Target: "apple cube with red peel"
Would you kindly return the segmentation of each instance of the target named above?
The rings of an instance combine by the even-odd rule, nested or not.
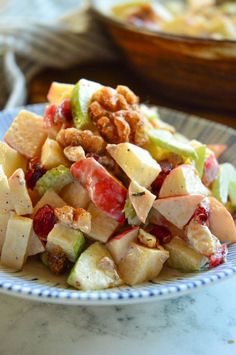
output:
[[[46,133],[43,126],[43,118],[31,112],[24,110],[22,110],[15,118],[7,132],[5,134],[4,139],[6,142],[8,144],[17,151],[24,156],[28,158],[32,158],[39,155],[41,149],[43,144],[46,139]]]
[[[196,209],[199,204],[205,197],[201,195],[187,195],[185,196],[177,196],[159,199],[154,202],[153,207],[159,211],[166,219],[177,227],[181,229],[188,223],[190,219],[193,215]]]
[[[203,185],[193,166],[184,164],[180,165],[171,171],[164,181],[159,194],[159,198],[163,198],[167,197],[187,195],[196,194],[207,196],[209,193],[208,189]]]
[[[79,181],[84,188],[86,188],[92,201],[98,209],[99,208],[109,216],[113,218],[119,222],[119,223],[123,223],[125,219],[123,211],[127,194],[126,188],[116,179],[99,163],[93,158],[86,158],[88,159],[81,160],[72,165],[71,169],[71,173],[75,179]]]
[[[130,200],[137,215],[141,222],[145,223],[148,215],[156,198],[156,196],[149,191],[149,190],[144,187],[140,186],[137,182],[133,181],[131,181],[128,191]]]
[[[136,145],[126,142],[125,143],[115,144],[110,144],[107,146],[107,150],[112,157],[122,169],[131,180],[136,182],[145,187],[149,187],[152,183],[157,177],[161,170],[161,168],[157,161],[153,159],[150,153],[146,150]]]
[[[210,207],[209,223],[210,225],[209,227],[212,233],[222,242],[235,243],[236,241],[236,232],[235,223],[232,216],[223,204],[213,197],[209,197]]]
[[[206,158],[203,171],[202,182],[207,186],[208,186],[216,179],[219,172],[219,165],[214,153],[212,153]]]
[[[90,213],[91,217],[91,229],[89,233],[87,233],[88,236],[95,240],[97,240],[101,242],[106,243],[108,240],[113,234],[120,224],[114,219],[105,213],[100,209],[96,207],[93,203],[90,203],[87,210]]]
[[[106,245],[107,248],[110,252],[116,264],[119,264],[121,261],[125,256],[131,243],[135,241],[136,240],[138,235],[139,227],[132,227],[117,235],[110,240],[109,241]]]
[[[161,270],[165,262],[169,256],[169,252],[163,248],[148,248],[133,242],[129,247],[125,257],[119,264],[118,269],[120,275],[123,281],[127,284],[132,285],[147,281],[152,280],[157,277]]]

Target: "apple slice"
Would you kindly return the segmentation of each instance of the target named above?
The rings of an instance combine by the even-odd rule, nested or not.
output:
[[[198,205],[205,197],[201,195],[187,195],[185,196],[178,196],[165,198],[156,200],[153,205],[154,208],[163,215],[166,219],[177,227],[181,229],[188,223],[190,219],[193,215]]]
[[[71,166],[70,165],[69,161],[65,158],[62,147],[60,146],[58,142],[52,139],[48,138],[47,138],[42,148],[41,157],[41,162],[44,168],[48,170],[49,170],[56,167],[60,165],[69,166]]]
[[[22,269],[22,268],[27,256],[27,251],[30,238],[32,232],[32,228],[33,220],[29,218],[16,215],[17,214],[12,214],[7,225],[6,236],[2,249],[1,258],[1,263],[7,266],[18,270]]]
[[[84,188],[86,188],[93,203],[104,212],[109,216],[121,223],[124,222],[125,219],[123,211],[125,203],[127,192],[126,188],[116,179],[99,163],[93,158],[86,158],[88,159],[81,160],[73,164],[71,168],[71,172],[74,178],[80,182]]]
[[[1,164],[0,166],[0,213],[6,213],[12,210],[13,210],[13,206],[11,194],[9,185],[8,180],[3,170],[3,168]]]
[[[48,102],[58,105],[65,99],[70,98],[74,87],[74,85],[70,84],[61,83],[57,82],[52,82],[51,87],[50,85],[49,91],[47,95]]]
[[[73,181],[73,182],[65,186],[60,193],[60,195],[65,202],[69,205],[75,208],[87,208],[90,201],[90,198],[88,193],[86,189],[77,181]]]
[[[207,268],[209,263],[209,259],[193,249],[187,245],[185,241],[177,236],[175,236],[170,242],[165,244],[165,248],[170,252],[170,256],[167,262],[168,266],[172,268],[179,269],[188,272],[200,271],[201,270]]]
[[[210,207],[210,215],[209,217],[210,229],[213,235],[214,235],[222,242],[236,243],[236,227],[233,219],[232,216],[222,203],[221,204],[218,200],[213,197],[209,197]]]
[[[4,140],[13,148],[17,151],[24,156],[28,158],[32,158],[39,155],[41,149],[43,144],[46,139],[46,134],[43,127],[43,118],[31,112],[24,110],[22,110],[15,118],[7,132],[5,133]]]
[[[235,179],[236,181],[236,173],[235,168],[232,164],[228,163],[225,163],[220,165],[220,169],[217,178],[214,182],[212,186],[212,192],[215,198],[216,197],[221,203],[226,204],[228,200],[229,188],[230,182],[234,180]]]
[[[117,265],[118,265],[125,256],[129,247],[132,242],[136,240],[138,235],[139,227],[133,227],[126,230],[120,234],[112,238],[106,245],[112,256]]]
[[[26,170],[27,160],[20,154],[14,149],[12,148],[7,144],[3,142],[0,142],[0,164],[2,164],[3,168],[4,171],[7,176],[8,177],[12,175],[16,169],[21,168],[25,171]]]
[[[32,234],[30,238],[28,246],[27,255],[30,256],[36,255],[44,252],[45,251],[45,247],[44,246],[37,235],[32,230]]]
[[[141,222],[145,223],[148,215],[156,198],[157,197],[153,194],[151,192],[134,181],[131,181],[130,185],[128,190],[129,198],[132,204],[137,215]]]
[[[87,233],[88,236],[95,240],[102,241],[100,242],[106,243],[107,241],[115,231],[119,225],[119,223],[114,219],[109,216],[101,210],[96,207],[93,203],[90,203],[88,208],[87,210],[91,215],[91,229],[89,233]]]
[[[151,280],[157,277],[161,270],[165,262],[169,256],[169,252],[162,248],[158,249],[153,249],[142,246],[133,242],[130,246],[127,252],[125,257],[121,261],[119,265],[118,270],[124,282],[130,285],[141,283],[145,281]]]
[[[160,165],[153,159],[151,155],[148,151],[133,144],[129,143],[122,143],[118,144],[110,144],[107,146],[107,150],[112,157],[127,175],[132,181],[135,181],[142,186],[149,187],[159,174],[161,170]]]
[[[117,272],[115,264],[111,257],[110,253],[105,246],[98,242],[96,242],[90,246],[82,253],[72,269],[67,281],[69,285],[79,289],[86,290],[95,290],[104,289],[121,285],[122,281],[119,276]]]
[[[8,180],[11,193],[12,202],[15,210],[18,215],[23,215],[32,214],[33,212],[33,208],[30,196],[27,189],[25,177],[24,173],[22,169],[17,169],[13,174]]]
[[[62,207],[66,205],[66,202],[53,190],[50,189],[45,192],[45,193],[34,207],[33,215],[35,215],[38,210],[45,205],[49,205],[53,208],[59,207],[58,208]]]
[[[159,198],[162,198],[176,196],[196,194],[207,196],[209,193],[208,189],[203,185],[199,177],[195,171],[193,166],[189,165],[180,165],[171,171],[164,181],[159,194]]]

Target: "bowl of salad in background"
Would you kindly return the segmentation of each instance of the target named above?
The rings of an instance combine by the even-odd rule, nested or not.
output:
[[[191,11],[188,3],[180,0],[156,1],[102,1],[93,0],[93,9],[102,21],[115,42],[123,51],[131,68],[135,70],[140,76],[148,82],[151,89],[163,96],[169,98],[173,101],[199,107],[231,112],[235,112],[236,108],[235,94],[236,90],[235,70],[236,58],[236,6],[231,2],[224,2],[216,7],[212,5],[214,1],[205,0],[200,2],[192,0]]]

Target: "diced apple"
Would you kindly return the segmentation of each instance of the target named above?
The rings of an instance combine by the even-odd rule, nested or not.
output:
[[[75,208],[87,208],[89,203],[90,199],[89,195],[86,189],[77,181],[73,181],[73,182],[64,187],[62,191],[61,190],[60,195],[65,202],[69,205]]]
[[[216,179],[219,172],[219,165],[214,153],[212,153],[206,158],[204,166],[202,179],[203,183],[207,186],[211,185],[212,182]]]
[[[22,110],[15,118],[13,122],[8,130],[5,134],[4,139],[9,145],[17,151],[24,156],[28,158],[32,158],[39,155],[41,149],[44,142],[46,138],[46,134],[43,127],[43,121],[42,117],[35,114],[26,110]]]
[[[86,158],[88,159],[81,160],[73,164],[71,168],[71,172],[74,178],[78,180],[84,188],[88,191],[90,198],[95,205],[109,216],[121,223],[125,220],[123,211],[125,203],[127,192],[126,188],[116,179],[99,163],[93,158]]]
[[[7,266],[18,270],[22,269],[27,256],[27,251],[30,238],[32,231],[32,226],[33,220],[29,218],[16,215],[17,214],[12,214],[10,218],[7,226],[6,237],[2,248],[1,259],[1,263]]]
[[[227,146],[223,144],[215,144],[211,145],[207,145],[207,148],[211,150],[215,155],[215,156],[217,159],[222,155],[225,150],[226,150]]]
[[[91,229],[89,233],[87,235],[92,238],[101,242],[106,243],[109,238],[110,238],[117,228],[119,224],[118,222],[106,214],[101,210],[96,207],[93,203],[90,203],[87,211],[91,214]]]
[[[62,164],[63,165],[68,166],[70,165],[69,161],[65,158],[62,147],[60,146],[58,142],[52,139],[48,138],[47,138],[42,148],[41,157],[41,162],[44,167],[48,170],[49,170],[58,166]]]
[[[196,194],[207,196],[209,193],[208,189],[203,185],[199,177],[191,165],[180,165],[171,171],[164,181],[159,194],[159,198],[162,198],[176,196]]]
[[[145,188],[141,186],[136,182],[135,181],[131,181],[130,185],[128,190],[129,198],[133,206],[138,217],[141,221],[141,222],[145,223],[148,215],[156,198],[156,196],[150,192],[150,191]]]
[[[186,272],[190,272],[199,271],[207,267],[209,262],[208,258],[202,255],[187,245],[185,241],[177,236],[176,235],[169,243],[165,244],[165,248],[170,252],[170,256],[167,262],[168,266],[172,268],[178,269],[182,270]]]
[[[7,144],[3,142],[0,142],[0,164],[2,164],[3,168],[4,171],[7,176],[8,177],[12,175],[16,169],[21,168],[25,171],[27,162],[25,157],[24,157],[20,154],[14,149],[12,148]]]
[[[58,105],[65,99],[70,98],[74,87],[74,85],[70,84],[61,83],[57,82],[52,82],[51,87],[50,85],[49,91],[47,95],[48,102]]]
[[[33,210],[32,202],[30,197],[26,186],[26,182],[24,173],[22,169],[17,169],[13,174],[8,180],[11,193],[12,202],[15,210],[18,215],[23,215],[32,214]]]
[[[107,146],[107,150],[112,157],[123,170],[131,180],[136,182],[145,187],[149,187],[159,174],[161,170],[160,166],[152,157],[148,151],[133,144],[129,143],[121,143],[119,144],[110,144]]]
[[[217,198],[218,200],[224,204],[226,204],[228,200],[229,188],[231,181],[236,180],[236,172],[235,168],[232,164],[228,163],[225,163],[220,165],[219,172],[217,178],[215,180],[212,185],[212,190],[213,196]]]
[[[141,283],[145,281],[151,280],[157,277],[161,270],[165,262],[169,256],[169,252],[163,249],[153,249],[142,246],[132,242],[124,258],[120,263],[118,269],[122,279],[126,283],[130,285]]]
[[[236,243],[236,227],[233,219],[231,214],[228,211],[223,204],[221,204],[218,200],[213,197],[209,197],[210,207],[210,214],[209,218],[210,228],[211,232],[222,242]]]
[[[187,224],[194,213],[198,205],[205,197],[201,195],[187,195],[185,196],[178,196],[159,199],[154,202],[153,207],[159,211],[167,220],[176,226],[181,229]]]
[[[125,256],[131,243],[135,241],[136,240],[138,235],[139,227],[133,227],[126,230],[120,234],[112,238],[106,245],[112,256],[117,265],[118,265]]]
[[[53,228],[50,232],[47,237],[47,241],[46,248],[49,252],[53,252],[54,247],[60,247],[67,257],[71,262],[75,262],[78,257],[81,253],[84,247],[85,241],[85,239],[83,235],[80,231],[70,228],[59,223],[56,223]]]
[[[0,166],[0,213],[6,213],[12,210],[13,210],[13,206],[11,194],[9,185],[8,180],[3,170],[3,168],[1,164]]]
[[[10,217],[10,213],[0,213],[0,255],[1,253],[2,247],[5,240],[6,231],[8,222]]]
[[[53,190],[47,190],[45,193],[38,202],[34,208],[33,215],[35,215],[38,210],[42,207],[47,204],[54,208],[58,207],[58,208],[62,207],[66,205],[66,202]]]
[[[86,290],[95,290],[104,289],[121,285],[122,281],[119,276],[114,261],[113,261],[109,252],[105,246],[98,242],[96,242],[86,249],[80,256],[78,260],[72,269],[72,270],[67,281],[69,285],[79,289]]]
[[[44,246],[36,234],[35,234],[33,230],[29,241],[29,243],[27,253],[28,256],[31,256],[39,254],[44,252],[45,251],[45,247]]]

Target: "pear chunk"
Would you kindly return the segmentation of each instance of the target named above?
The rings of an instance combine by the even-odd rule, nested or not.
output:
[[[110,144],[107,146],[107,150],[112,157],[127,175],[132,181],[135,181],[142,186],[149,187],[159,174],[161,170],[160,166],[152,157],[148,151],[133,144],[129,143],[121,143],[119,144]]]

